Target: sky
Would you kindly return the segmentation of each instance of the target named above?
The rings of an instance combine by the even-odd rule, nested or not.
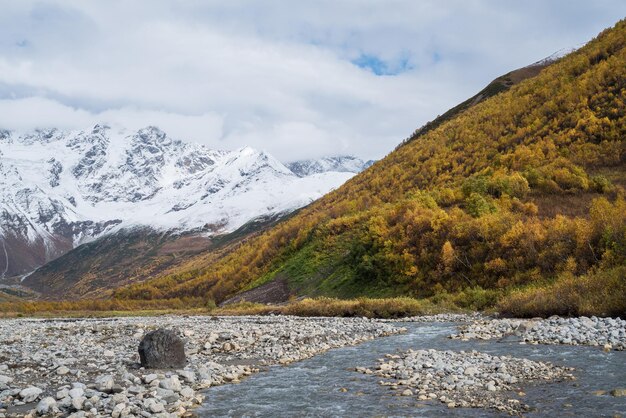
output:
[[[626,0],[379,0],[266,0],[262,1],[162,0],[0,0],[0,129],[23,131],[39,128],[88,129],[98,122],[133,129],[155,125],[173,137],[225,150],[249,146],[269,152],[285,162],[331,155],[355,155],[365,159],[380,159],[421,125],[479,91],[495,77],[540,60],[560,50],[579,46],[626,16]]]

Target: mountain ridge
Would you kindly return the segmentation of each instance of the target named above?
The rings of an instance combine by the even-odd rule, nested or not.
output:
[[[134,132],[96,124],[90,131],[63,131],[55,129],[45,129],[24,133],[15,133],[4,130],[0,134],[0,234],[2,245],[0,256],[0,276],[4,277],[25,274],[82,244],[111,233],[135,226],[148,226],[157,231],[191,231],[211,235],[230,233],[258,216],[284,214],[309,203],[342,183],[354,174],[349,172],[319,172],[299,177],[269,154],[246,147],[231,151],[212,150],[203,146],[173,139],[156,127],[148,127]]]

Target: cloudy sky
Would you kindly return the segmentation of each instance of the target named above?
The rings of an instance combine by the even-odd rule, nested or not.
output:
[[[133,129],[155,124],[176,138],[203,143],[215,148],[232,149],[245,145],[267,150],[284,161],[328,155],[347,154],[379,159],[419,126],[481,89],[493,78],[546,57],[555,51],[580,45],[626,15],[626,0],[379,0],[237,1],[91,0],[0,0],[0,128],[19,130],[46,127],[83,130],[100,121]]]

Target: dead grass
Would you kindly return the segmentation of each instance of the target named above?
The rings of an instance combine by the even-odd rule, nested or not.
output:
[[[128,316],[149,316],[170,314],[185,315],[215,315],[228,316],[277,314],[310,317],[323,316],[385,318],[396,318],[453,311],[459,310],[445,302],[400,297],[398,298],[363,298],[346,300],[330,298],[307,298],[281,305],[277,305],[242,302],[218,308],[212,303],[198,300],[191,301],[171,300],[137,301],[99,300],[83,300],[68,302],[55,302],[35,301],[12,303],[0,303],[0,318],[31,317],[99,317]]]
[[[621,266],[610,269],[600,271],[582,276],[574,276],[570,274],[562,275],[553,283],[542,286],[530,287],[513,292],[502,299],[498,305],[498,310],[503,314],[516,317],[528,317],[557,315],[568,316],[609,316],[613,317],[626,315],[626,266]]]
[[[393,298],[362,298],[346,300],[322,297],[320,298],[307,298],[284,305],[268,305],[246,302],[237,303],[213,310],[212,314],[221,315],[253,315],[276,314],[310,317],[357,317],[380,318],[398,318],[454,311],[460,310],[445,304],[435,304],[429,300],[405,297]]]
[[[63,310],[59,311],[42,311],[25,313],[21,312],[0,312],[0,319],[19,318],[25,317],[46,318],[98,318],[121,317],[133,317],[138,316],[147,317],[169,315],[205,315],[208,313],[206,309],[189,309],[185,310],[179,309],[164,309],[160,310],[156,309],[154,310],[128,310],[96,311],[90,310],[78,311],[80,310],[72,311]]]
[[[72,301],[38,301],[0,302],[0,317],[31,316],[104,316],[139,315],[143,312],[156,313],[178,312],[183,313],[189,311],[206,310],[206,301],[200,298],[188,298],[184,299],[148,300],[88,299]]]

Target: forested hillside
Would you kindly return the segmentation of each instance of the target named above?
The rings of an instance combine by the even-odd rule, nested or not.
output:
[[[626,254],[626,55],[626,21],[622,21],[580,49],[541,71],[538,75],[476,105],[412,139],[343,186],[268,231],[245,242],[221,258],[196,258],[179,273],[116,291],[116,298],[151,299],[199,296],[220,301],[240,291],[277,279],[286,280],[294,294],[348,297],[406,295],[426,297],[444,293],[493,291],[494,297],[505,297],[511,312],[518,306],[529,306],[564,283],[596,285],[599,296],[610,287],[614,289],[608,296],[624,291]],[[607,312],[619,312],[623,305],[606,307]]]

